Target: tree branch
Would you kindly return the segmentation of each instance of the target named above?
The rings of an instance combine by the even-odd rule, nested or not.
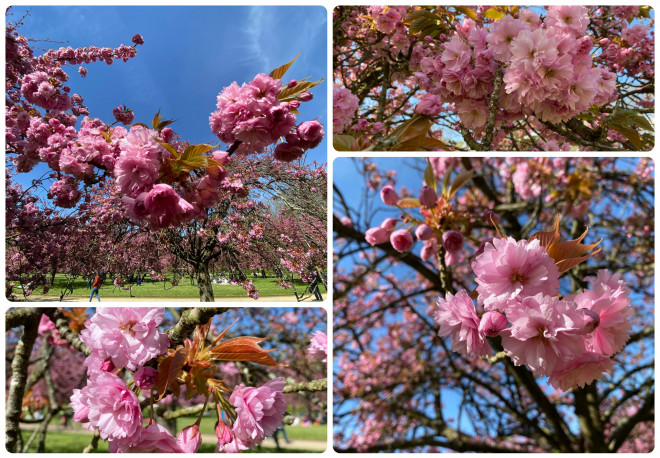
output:
[[[197,325],[201,325],[205,324],[214,316],[227,312],[231,308],[227,307],[196,307],[185,310],[181,315],[181,317],[177,324],[172,327],[168,332],[169,337],[172,344],[175,344],[180,342],[190,335]]]

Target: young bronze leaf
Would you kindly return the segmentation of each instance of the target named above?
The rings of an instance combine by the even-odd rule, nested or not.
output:
[[[421,204],[417,198],[411,197],[401,198],[397,203],[397,206],[401,208],[416,208],[421,207]]]
[[[157,140],[159,144],[165,148],[168,152],[170,152],[175,159],[178,159],[180,156],[178,152],[174,146],[168,143],[162,142],[158,140]]]
[[[287,102],[293,100],[300,94],[307,91],[313,87],[317,86],[323,82],[325,78],[317,81],[307,81],[307,77],[306,79],[299,81],[297,85],[291,88],[287,86],[283,87],[278,95],[278,99],[283,102]]]
[[[556,216],[554,228],[550,231],[539,231],[533,234],[529,238],[530,242],[538,239],[541,245],[547,249],[551,244],[560,239],[559,226],[560,216]]]
[[[157,128],[162,119],[162,118],[160,114],[160,108],[157,113],[152,120],[152,126],[154,130],[157,130]]]
[[[158,395],[157,401],[161,399],[166,395],[168,388],[177,396],[180,394],[179,385],[176,379],[179,372],[182,368],[185,362],[188,350],[181,346],[179,346],[175,351],[162,358],[159,362],[158,367],[158,379],[157,383]]]
[[[215,338],[211,346],[215,346],[229,330],[238,320],[238,318],[231,324]]]
[[[436,190],[436,181],[433,168],[429,159],[427,159],[427,165],[425,169],[424,176],[424,181],[426,185]]]
[[[273,78],[274,79],[281,79],[290,67],[300,55],[300,52],[296,57],[286,64],[283,65],[277,68],[270,72],[269,76]]]
[[[474,173],[474,169],[471,169],[460,173],[454,180],[449,190],[448,195],[448,199],[451,199],[465,183],[471,179]]]
[[[217,360],[232,361],[247,361],[272,366],[278,366],[277,362],[267,353],[273,350],[266,350],[260,347],[258,344],[268,338],[261,338],[244,336],[228,340],[216,346],[212,351],[213,359]]]
[[[156,129],[156,130],[160,132],[161,131],[166,127],[175,122],[177,121],[175,120],[164,120],[159,123]]]

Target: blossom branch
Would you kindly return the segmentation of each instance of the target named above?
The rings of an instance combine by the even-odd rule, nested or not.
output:
[[[503,76],[502,64],[498,64],[498,68],[494,80],[494,87],[489,104],[489,115],[485,129],[485,135],[482,141],[480,149],[481,151],[485,151],[489,150],[493,140],[494,129],[499,100],[500,93]]]
[[[314,392],[323,391],[327,390],[327,379],[323,378],[307,382],[303,382],[287,384],[283,389],[283,393],[306,392]]]
[[[22,402],[28,375],[29,358],[38,334],[38,325],[40,313],[35,309],[25,309],[32,312],[28,315],[26,311],[23,333],[16,347],[11,366],[12,370],[12,375],[6,407],[6,436],[5,441],[7,450],[13,452],[20,440],[20,429],[19,424],[22,408]]]
[[[228,307],[197,307],[185,310],[181,315],[181,317],[177,324],[172,327],[168,332],[171,344],[175,344],[180,342],[188,336],[194,330],[197,325],[206,324],[211,317],[224,313],[231,309]]]

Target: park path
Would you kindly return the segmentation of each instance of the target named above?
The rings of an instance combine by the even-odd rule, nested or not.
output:
[[[101,302],[199,302],[199,298],[189,297],[127,297],[121,297],[101,296]],[[265,296],[261,297],[256,301],[246,296],[241,296],[237,297],[220,297],[216,298],[216,303],[247,302],[288,302],[297,303],[294,296]],[[55,296],[31,295],[25,302],[59,302],[59,298]],[[89,302],[89,297],[75,296],[67,296],[63,302]],[[302,302],[312,302],[310,298]],[[97,305],[97,299],[92,302]]]

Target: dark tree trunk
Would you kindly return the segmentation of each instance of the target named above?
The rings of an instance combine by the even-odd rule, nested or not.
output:
[[[214,296],[212,284],[210,275],[209,270],[208,261],[205,263],[201,263],[197,265],[196,272],[198,286],[200,297],[200,302],[214,302]]]

